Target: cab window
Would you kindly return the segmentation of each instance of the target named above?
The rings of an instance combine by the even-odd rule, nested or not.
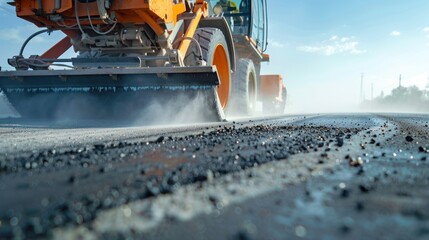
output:
[[[246,35],[251,37],[256,43],[260,50],[265,51],[267,39],[267,25],[266,0],[209,0],[210,10],[210,15],[224,16],[230,26],[231,30],[234,35]]]
[[[221,16],[225,17],[232,30],[233,34],[238,35],[250,35],[250,24],[251,20],[250,18],[251,14],[250,4],[251,0],[210,0],[210,14],[213,15]]]

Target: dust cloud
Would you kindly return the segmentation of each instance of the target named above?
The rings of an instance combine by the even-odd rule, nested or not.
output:
[[[155,98],[149,104],[139,111],[138,115],[134,124],[165,125],[175,125],[208,122],[212,122],[221,121],[223,117],[218,111],[215,99],[217,97],[214,90],[206,90],[202,91],[197,91],[190,94],[182,93],[178,92],[166,97],[165,99]]]
[[[155,90],[119,91],[83,91],[41,92],[37,94],[21,93],[8,94],[9,98],[17,110],[25,120],[38,122],[42,121],[51,123],[52,125],[79,126],[131,126],[172,125],[177,125],[221,121],[225,118],[218,109],[215,87],[201,89],[183,89],[179,88],[174,90],[159,88]],[[10,104],[2,94],[0,105],[0,113],[3,118],[11,115],[14,111],[8,109]]]
[[[19,116],[14,109],[10,104],[5,95],[0,90],[0,118],[4,118],[17,117]]]

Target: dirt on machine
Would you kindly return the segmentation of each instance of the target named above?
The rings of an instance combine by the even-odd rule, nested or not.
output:
[[[30,36],[24,43],[18,54],[7,61],[16,70],[0,72],[0,87],[10,103],[23,118],[36,119],[86,118],[97,119],[154,119],[153,112],[170,112],[164,118],[174,118],[178,115],[193,115],[193,120],[199,122],[224,120],[226,116],[250,116],[256,114],[257,102],[262,103],[263,112],[269,114],[282,114],[285,108],[286,90],[281,75],[261,76],[261,64],[270,60],[267,50],[268,23],[267,0],[207,0],[130,0],[126,1],[108,0],[17,0],[8,3],[15,7],[17,16],[38,26],[42,29]],[[25,47],[35,36],[61,30],[66,36],[47,51],[38,55],[24,56]],[[78,54],[75,58],[60,58],[71,48]],[[183,117],[184,122],[190,120]]]

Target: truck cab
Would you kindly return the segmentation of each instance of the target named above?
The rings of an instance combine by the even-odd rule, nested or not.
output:
[[[266,0],[210,0],[209,2],[211,15],[219,16],[223,16],[227,21],[235,38],[241,38],[246,37],[250,39],[258,50],[262,53],[266,51],[268,43],[267,41],[268,29],[267,6]]]

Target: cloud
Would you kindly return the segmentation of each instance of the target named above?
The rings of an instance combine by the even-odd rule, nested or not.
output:
[[[425,36],[429,38],[429,27],[425,27],[423,30],[423,32],[427,35]]]
[[[348,54],[357,55],[362,54],[366,52],[365,50],[361,50],[358,48],[359,42],[353,37],[341,37],[334,35],[329,39],[313,45],[305,45],[297,47],[297,50],[309,53],[315,53],[324,55],[329,56],[337,54]]]
[[[30,35],[39,30],[36,26],[27,25],[26,26],[11,28],[0,28],[0,41],[9,41],[24,42]],[[32,41],[39,43],[48,41],[43,37],[47,35],[42,34],[33,38]]]
[[[6,7],[6,3],[1,1],[0,2],[0,15],[3,15],[4,16],[6,12],[7,11],[5,7]]]
[[[0,40],[15,41],[16,41],[20,42],[25,41],[26,37],[25,34],[28,30],[21,27],[16,27],[18,28],[4,28],[0,29]]]
[[[271,46],[275,48],[281,48],[285,47],[285,44],[275,40],[271,39],[268,40],[269,46]]]
[[[0,0],[0,15],[2,16],[6,16],[6,14],[14,14],[14,10],[12,6],[8,5],[6,1],[2,0]]]
[[[401,32],[397,31],[392,31],[390,34],[391,36],[396,37],[400,36],[401,34]]]
[[[0,40],[20,41],[24,40],[23,39],[22,34],[22,30],[16,29],[0,29]]]

